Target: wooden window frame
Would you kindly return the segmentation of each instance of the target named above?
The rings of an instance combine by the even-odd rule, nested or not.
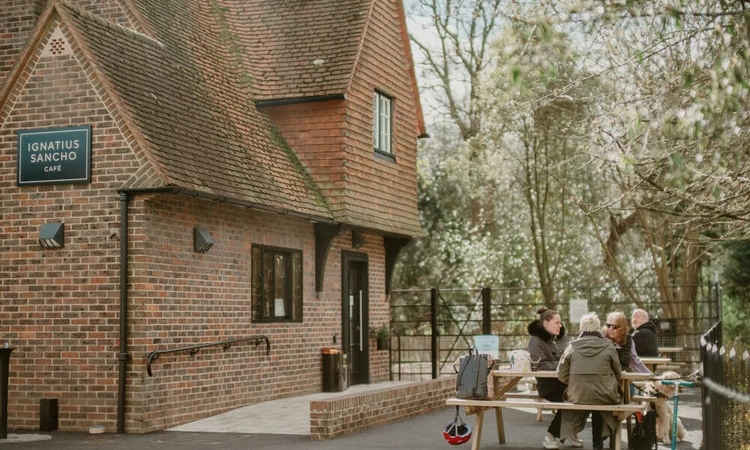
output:
[[[253,322],[264,323],[284,322],[301,323],[303,319],[303,268],[302,251],[291,249],[253,244],[251,251],[251,267],[252,285],[251,290],[252,318]],[[280,304],[276,301],[277,284],[278,280],[276,262],[278,257],[284,258],[283,277],[284,281],[282,303]],[[277,304],[284,308],[283,315],[277,315]]]

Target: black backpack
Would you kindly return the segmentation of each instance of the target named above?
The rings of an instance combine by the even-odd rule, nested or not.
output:
[[[645,415],[639,412],[635,413],[635,423],[632,432],[630,442],[632,450],[650,450],[655,449],[657,444],[656,433],[656,411],[651,408]]]

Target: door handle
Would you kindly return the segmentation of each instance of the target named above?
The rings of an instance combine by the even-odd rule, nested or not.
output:
[[[363,338],[362,334],[363,330],[363,321],[362,298],[362,290],[360,290],[359,293],[359,343],[360,351],[363,351]]]

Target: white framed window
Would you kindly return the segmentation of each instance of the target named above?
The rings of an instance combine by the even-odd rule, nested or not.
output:
[[[375,151],[386,154],[392,155],[392,105],[393,103],[391,98],[375,90],[373,99],[374,121],[373,134]]]

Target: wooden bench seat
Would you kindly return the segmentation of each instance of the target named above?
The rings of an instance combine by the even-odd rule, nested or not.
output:
[[[680,370],[685,366],[686,366],[686,363],[682,362],[673,362],[669,364],[661,364],[656,366],[656,372],[674,371],[678,372]]]
[[[525,399],[477,400],[450,398],[446,400],[446,405],[453,406],[469,406],[475,408],[476,420],[472,436],[472,450],[479,450],[481,443],[481,437],[483,425],[484,413],[487,409],[495,409],[499,444],[505,443],[505,437],[502,408],[538,408],[556,410],[603,411],[612,413],[620,423],[635,412],[645,412],[645,405],[633,403],[609,405],[582,405],[565,402],[550,402],[545,400]],[[618,426],[615,431],[614,441],[616,450],[621,450],[621,443],[622,427]]]
[[[501,400],[510,399],[529,399],[534,400],[540,402],[547,401],[537,395],[539,394],[535,391],[529,391],[527,392],[509,392],[504,394]],[[542,421],[542,415],[543,407],[537,407],[537,412],[536,419],[537,423]]]

